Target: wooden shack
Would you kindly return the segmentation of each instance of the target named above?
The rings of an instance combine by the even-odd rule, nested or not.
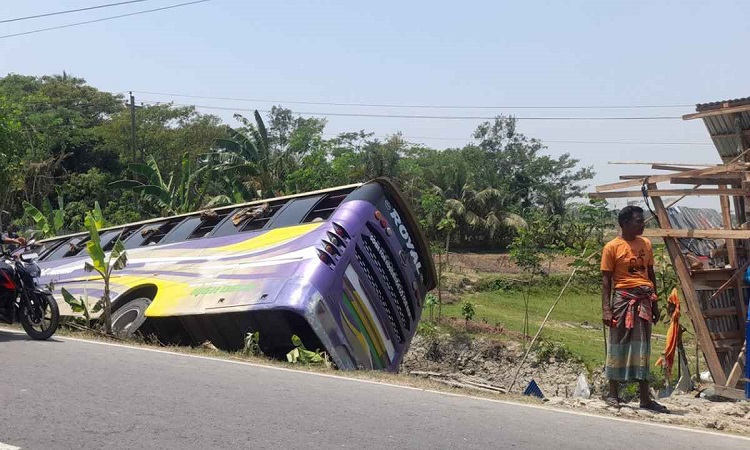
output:
[[[643,199],[652,208],[659,228],[647,228],[643,236],[663,239],[678,278],[684,297],[684,303],[706,362],[715,383],[716,393],[731,398],[744,398],[744,392],[740,388],[744,385],[747,308],[750,290],[744,281],[744,274],[750,263],[750,98],[740,99],[697,105],[696,112],[683,116],[684,120],[702,119],[721,158],[722,164],[683,167],[669,164],[653,164],[651,169],[668,171],[650,175],[621,176],[622,181],[596,187],[596,192],[589,195],[593,198],[630,198]],[[682,199],[692,196],[716,196],[721,209],[723,228],[681,229],[670,223],[669,209]],[[720,251],[710,255],[704,255],[703,260],[712,262],[697,265],[686,239],[713,239],[723,243]],[[667,205],[665,197],[672,199]]]

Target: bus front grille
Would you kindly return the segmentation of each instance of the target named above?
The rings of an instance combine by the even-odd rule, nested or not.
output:
[[[404,339],[403,333],[396,319],[396,313],[392,305],[388,300],[379,281],[375,277],[364,256],[358,247],[356,250],[356,257],[363,271],[377,295],[383,307],[387,314],[391,327],[393,330],[399,344],[403,343]]]
[[[375,263],[375,265],[383,278],[393,300],[396,305],[403,324],[407,330],[411,330],[411,322],[414,317],[414,312],[407,293],[404,289],[404,284],[401,277],[394,260],[374,235],[368,236],[363,236],[363,244],[369,256]]]

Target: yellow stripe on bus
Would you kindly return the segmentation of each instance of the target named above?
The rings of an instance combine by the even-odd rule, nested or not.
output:
[[[229,252],[231,253],[251,250],[255,250],[285,242],[303,235],[319,227],[323,223],[311,223],[308,224],[279,228],[271,230],[257,237],[240,242],[215,249],[217,253]]]
[[[177,310],[190,306],[181,303],[188,301],[191,288],[188,284],[176,282],[172,280],[162,282],[153,278],[131,277],[141,284],[151,283],[157,286],[158,291],[156,297],[146,311],[146,317],[165,317],[174,315]],[[228,253],[235,253],[260,249],[285,242],[303,235],[319,227],[322,223],[316,223],[280,228],[271,230],[257,237],[216,249],[217,252]],[[130,277],[122,277],[117,280],[118,283],[128,285],[127,281],[121,279]],[[127,286],[131,288],[136,286]]]

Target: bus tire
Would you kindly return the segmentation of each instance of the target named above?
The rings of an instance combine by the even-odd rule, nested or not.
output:
[[[138,331],[147,319],[145,312],[152,302],[151,298],[140,296],[133,299],[119,306],[112,314],[112,330],[114,334],[123,337],[131,337]]]

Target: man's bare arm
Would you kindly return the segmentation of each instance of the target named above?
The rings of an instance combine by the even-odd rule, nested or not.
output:
[[[611,325],[613,314],[611,306],[612,280],[613,272],[609,271],[602,271],[602,319],[604,324],[608,326]]]

